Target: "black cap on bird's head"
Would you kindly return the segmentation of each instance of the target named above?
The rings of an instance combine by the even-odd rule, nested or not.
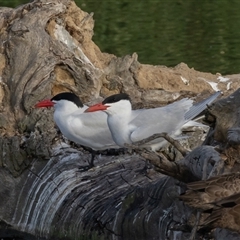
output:
[[[81,101],[78,96],[77,97],[74,93],[68,92],[63,92],[61,93],[60,93],[54,96],[54,97],[50,100],[55,102],[58,101],[63,100],[67,100],[72,102],[76,104],[79,107],[83,107],[83,103]]]
[[[40,102],[35,105],[36,108],[47,107],[53,107],[58,101],[62,100],[66,100],[72,102],[78,107],[83,107],[83,103],[81,101],[78,96],[77,97],[74,93],[68,92],[63,92],[54,96],[51,100],[47,99]]]
[[[113,103],[117,102],[121,100],[127,100],[131,101],[131,100],[128,94],[124,93],[118,93],[120,94],[115,94],[108,97],[102,102],[102,104]]]

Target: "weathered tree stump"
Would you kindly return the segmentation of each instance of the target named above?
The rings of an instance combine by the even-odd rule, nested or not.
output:
[[[233,101],[230,109],[225,103],[229,100],[221,100],[209,109],[217,120],[214,134],[208,136],[209,145],[213,145],[217,142],[222,144],[220,153],[215,150],[213,146],[204,146],[197,148],[180,161],[174,162],[160,155],[147,152],[128,153],[114,156],[98,155],[96,162],[96,166],[88,171],[82,171],[81,167],[89,161],[90,153],[82,148],[78,148],[59,136],[52,118],[52,110],[34,110],[35,103],[44,98],[52,96],[62,91],[72,91],[79,95],[83,102],[96,101],[101,97],[122,91],[131,94],[134,107],[156,107],[173,101],[184,96],[201,98],[205,97],[212,92],[211,82],[215,82],[227,96],[239,87],[239,75],[228,76],[228,81],[222,81],[219,75],[198,72],[182,63],[172,69],[161,66],[142,65],[137,60],[137,54],[120,58],[101,52],[91,39],[93,34],[93,14],[84,13],[70,0],[36,0],[15,9],[5,8],[0,9],[0,37],[2,45],[0,51],[0,165],[1,196],[0,207],[0,237],[37,239],[189,239],[195,220],[195,209],[188,207],[177,197],[186,190],[185,182],[196,181],[237,168],[239,160],[238,141],[238,103]],[[230,236],[231,232],[219,229],[212,233],[216,238],[220,236]],[[226,124],[222,117],[229,109],[233,117]],[[194,147],[200,146],[202,141],[200,134],[194,137]],[[240,93],[236,92],[234,96],[239,99]],[[233,145],[228,145],[228,137]],[[196,233],[196,237],[200,237],[202,233]]]

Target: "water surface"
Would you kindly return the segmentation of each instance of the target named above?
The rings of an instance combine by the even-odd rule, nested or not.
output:
[[[230,0],[212,1],[206,0],[196,1],[192,0],[188,1],[178,0],[151,0],[147,1],[139,0],[90,0],[86,1],[82,0],[75,1],[79,7],[85,11],[94,13],[95,24],[93,40],[100,48],[104,52],[112,53],[118,56],[123,56],[137,51],[140,63],[159,65],[174,66],[181,62],[184,62],[197,70],[215,73],[218,72],[225,74],[240,73],[240,13],[239,15],[240,4],[240,0]],[[15,6],[29,1],[25,0],[0,0],[0,6]]]

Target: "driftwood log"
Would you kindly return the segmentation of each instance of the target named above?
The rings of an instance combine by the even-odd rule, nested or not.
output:
[[[0,238],[21,239],[184,239],[205,237],[205,233],[192,231],[196,225],[196,209],[190,207],[179,199],[179,195],[187,190],[186,183],[237,170],[239,162],[239,106],[240,90],[229,97],[218,101],[209,108],[212,125],[204,146],[201,146],[202,130],[195,135],[187,146],[193,149],[186,157],[178,161],[171,161],[173,155],[159,154],[139,151],[117,155],[111,155],[105,152],[98,155],[95,162],[96,166],[88,171],[82,171],[82,166],[86,165],[90,158],[90,153],[85,149],[70,143],[60,135],[54,125],[51,110],[37,110],[32,107],[40,100],[63,91],[71,91],[79,95],[83,102],[93,102],[114,93],[125,92],[131,95],[134,107],[154,107],[166,104],[182,97],[193,97],[197,100],[205,97],[213,91],[212,86],[216,86],[227,96],[240,87],[239,75],[232,75],[223,77],[219,74],[202,73],[189,68],[182,63],[172,69],[160,66],[141,65],[137,60],[137,54],[120,58],[102,52],[92,41],[94,20],[93,15],[81,11],[72,0],[37,0],[14,9],[0,8],[0,37],[1,41],[0,56],[0,172]],[[211,232],[211,237],[218,239],[234,238],[239,239],[239,234],[220,228]]]

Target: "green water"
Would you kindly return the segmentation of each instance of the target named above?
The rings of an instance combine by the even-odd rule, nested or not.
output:
[[[239,12],[240,8],[240,0],[191,0],[187,1],[181,0],[104,0],[90,0],[86,1],[82,0],[75,1],[79,7],[85,11],[94,13],[95,24],[93,40],[100,48],[104,52],[112,53],[118,56],[123,56],[137,51],[140,63],[159,65],[174,66],[181,62],[187,63],[189,67],[193,67],[197,70],[215,73],[219,72],[223,74],[240,73],[240,16]],[[29,1],[11,0],[0,0],[0,6],[11,6],[13,7]]]

